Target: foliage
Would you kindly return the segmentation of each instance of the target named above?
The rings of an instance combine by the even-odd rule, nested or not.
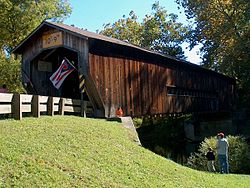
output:
[[[53,21],[61,21],[65,18],[71,13],[71,9],[68,0],[48,0],[44,1],[38,0],[0,0],[0,14],[1,18],[0,23],[1,30],[0,31],[0,45],[1,49],[7,50],[8,53],[21,41],[35,28],[45,19],[50,19]]]
[[[135,128],[138,128],[142,126],[143,120],[142,118],[134,118],[133,121]]]
[[[229,136],[227,137],[229,144],[229,157],[230,173],[235,173],[250,174],[250,148],[246,141],[243,137],[239,136]],[[205,139],[200,145],[198,152],[194,153],[189,157],[187,165],[195,169],[206,171],[207,169],[207,161],[205,155],[207,152],[209,147],[213,148],[214,152],[215,151],[216,145],[217,140],[215,136],[210,138],[205,138]],[[215,162],[217,171],[219,171],[219,165],[217,155],[216,156],[216,160]]]
[[[3,55],[0,55],[0,86],[1,88],[3,84],[6,84],[7,88],[9,92],[23,93],[24,91],[21,80],[21,68],[20,61],[19,59],[15,60],[13,56],[11,56],[8,58],[6,58],[5,54],[1,54]]]
[[[250,183],[250,176],[210,174],[190,169],[179,165],[171,161],[161,157],[137,145],[128,138],[128,130],[122,127],[120,123],[107,121],[70,116],[64,116],[46,117],[36,118],[25,118],[21,121],[7,120],[1,121],[0,126],[0,186],[3,187],[96,187],[212,187],[248,187]]]
[[[185,38],[188,32],[188,28],[177,22],[177,15],[173,14],[168,14],[164,8],[159,5],[159,2],[155,2],[152,6],[152,12],[150,15],[146,15],[141,24],[134,11],[131,11],[127,19],[125,16],[117,21],[113,24],[108,23],[104,25],[104,29],[100,33],[105,35],[129,42],[130,43],[149,49],[162,53],[180,58],[185,59],[183,50],[180,45],[185,41]]]
[[[135,13],[134,11],[131,11],[128,18],[125,18],[125,15],[123,16],[124,18],[120,19],[116,22],[114,24],[110,24],[110,23],[104,25],[104,30],[100,31],[100,34],[102,34],[106,35],[110,37],[116,38],[120,40],[123,40],[136,45],[140,45],[141,41],[141,36],[142,28],[140,23],[137,22],[138,18]]]
[[[250,15],[250,0],[227,0],[223,1],[213,0],[177,0],[175,1],[184,7],[187,17],[194,20],[194,28],[192,33],[189,37],[191,43],[191,47],[198,43],[202,43],[204,45],[201,49],[203,56],[203,66],[208,67],[237,79],[238,86],[241,90],[240,94],[244,97],[241,101],[246,103],[245,99],[250,103],[250,97],[249,93],[250,89],[250,63],[249,65],[250,57],[250,21],[249,23]]]

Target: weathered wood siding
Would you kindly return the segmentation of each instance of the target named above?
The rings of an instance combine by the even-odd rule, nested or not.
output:
[[[101,55],[89,54],[89,61],[90,73],[98,90],[99,94],[104,102],[108,115],[114,115],[116,109],[120,106],[122,107],[126,115],[139,116],[149,114],[147,115],[174,113],[207,112],[215,112],[228,111],[230,108],[232,91],[232,83],[227,79],[225,77],[203,71],[200,71],[189,69],[185,66],[167,67],[141,61],[128,59],[129,58],[107,57]]]

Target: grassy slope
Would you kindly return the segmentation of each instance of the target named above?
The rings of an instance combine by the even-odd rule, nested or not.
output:
[[[65,116],[66,117],[57,116],[55,117],[43,117],[38,119],[26,118],[22,121],[6,120],[0,122],[0,187],[9,187],[13,186],[22,187],[210,187],[249,187],[250,183],[250,176],[210,174],[193,170],[179,165],[138,146],[129,139],[129,132],[118,123],[101,120],[84,119],[79,117]]]

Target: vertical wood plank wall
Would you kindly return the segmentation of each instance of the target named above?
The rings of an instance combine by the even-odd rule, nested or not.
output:
[[[230,109],[232,89],[232,83],[226,78],[195,70],[182,68],[181,66],[174,68],[168,68],[153,64],[141,61],[127,59],[125,58],[107,57],[93,54],[89,54],[89,63],[90,73],[98,90],[98,91],[104,102],[106,107],[110,114],[114,113],[115,109],[120,106],[122,107],[126,115],[139,116],[148,114],[148,115],[172,113],[204,112],[221,111],[227,111]],[[204,91],[202,92],[195,95],[199,96],[191,96],[185,95],[181,96],[177,95],[169,95],[167,86],[171,86],[186,89],[190,91]],[[217,99],[220,106],[216,109],[211,107],[211,103],[215,101],[215,97],[206,97],[204,90],[210,93],[218,93]]]

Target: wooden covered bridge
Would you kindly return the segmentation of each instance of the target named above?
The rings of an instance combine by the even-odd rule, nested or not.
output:
[[[53,23],[44,21],[22,42],[12,51],[16,54],[22,55],[22,75],[23,83],[29,93],[33,94],[73,98],[85,100],[89,100],[94,110],[94,116],[99,117],[110,117],[114,116],[117,108],[122,107],[124,114],[132,116],[154,115],[158,115],[178,113],[209,113],[230,112],[232,108],[234,92],[235,81],[231,78],[203,68],[197,65],[168,56],[141,48],[119,40],[83,30],[75,27],[59,23]],[[58,90],[53,86],[49,79],[52,74],[56,71],[65,57],[71,61],[77,69],[70,74]]]

